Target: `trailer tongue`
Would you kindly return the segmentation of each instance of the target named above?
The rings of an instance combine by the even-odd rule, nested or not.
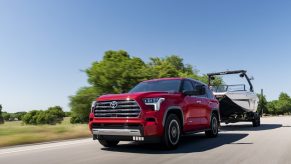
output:
[[[250,79],[247,75],[245,70],[238,70],[236,71],[230,71],[211,73],[207,74],[208,76],[208,84],[213,92],[213,93],[220,103],[220,112],[222,121],[226,123],[233,123],[243,121],[252,122],[254,127],[260,126],[260,117],[257,112],[258,102],[259,100],[257,96],[254,92],[253,86]],[[215,78],[215,76],[221,76],[230,75],[233,74],[239,74],[240,77],[246,79],[249,85],[249,88],[246,88],[246,85],[242,84],[230,85],[223,85],[215,86],[211,83]]]

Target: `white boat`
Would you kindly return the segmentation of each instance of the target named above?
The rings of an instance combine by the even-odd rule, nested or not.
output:
[[[214,96],[218,98],[228,97],[231,101],[243,109],[244,111],[249,112],[255,112],[257,111],[258,103],[259,100],[257,96],[254,92],[246,91],[222,91],[224,92],[215,91],[215,89],[212,89],[213,91]],[[228,85],[227,87],[229,87]]]
[[[227,71],[223,72],[211,73],[207,74],[209,78],[209,85],[215,97],[219,100],[220,104],[220,113],[222,121],[227,123],[232,122],[230,123],[241,121],[252,121],[254,126],[260,126],[260,118],[257,112],[258,105],[259,99],[255,92],[254,94],[253,86],[250,79],[247,75],[245,70],[239,70],[237,71]],[[216,76],[228,75],[229,74],[239,74],[241,78],[245,77],[248,82],[250,88],[247,88],[245,84],[228,85],[212,86],[210,81],[215,79],[213,78]]]

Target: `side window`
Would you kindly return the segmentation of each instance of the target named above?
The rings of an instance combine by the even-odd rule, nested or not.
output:
[[[189,80],[185,80],[182,87],[182,91],[194,91],[194,88],[192,84]]]
[[[205,89],[205,94],[203,95],[198,95],[196,96],[203,97],[207,98],[208,96],[208,91],[207,90],[208,86],[207,88],[204,84],[203,86]],[[193,90],[196,90],[196,86],[199,85],[203,85],[194,81],[192,81],[192,83],[195,89]]]
[[[204,84],[203,87],[205,91],[204,95],[198,95],[201,97],[208,98],[208,91],[207,90],[208,86],[207,88]]]

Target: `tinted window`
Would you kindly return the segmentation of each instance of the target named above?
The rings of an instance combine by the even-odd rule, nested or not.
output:
[[[150,81],[142,82],[140,83],[131,90],[130,89],[129,93],[140,92],[160,91],[171,92],[178,92],[180,87],[181,80],[158,80],[156,81]]]
[[[192,84],[189,80],[185,80],[183,84],[182,91],[194,91],[194,88]]]
[[[203,85],[203,86],[205,89],[205,94],[203,95],[198,95],[196,96],[203,97],[208,97],[207,91],[207,87],[204,85],[200,83],[193,81],[192,80],[193,85],[196,91],[196,86],[199,85]]]

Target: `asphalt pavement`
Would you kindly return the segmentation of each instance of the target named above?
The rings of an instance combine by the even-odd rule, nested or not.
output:
[[[98,142],[91,139],[84,139],[40,144],[20,146],[0,149],[0,164],[91,164],[180,164],[197,164],[201,163],[206,164],[285,164],[291,164],[291,117],[271,117],[267,118],[262,118],[260,127],[252,127],[251,123],[239,123],[226,125],[222,125],[218,138],[207,138],[201,133],[181,138],[181,144],[177,150],[167,151],[160,148],[158,144],[143,144],[132,142],[122,142],[115,148],[103,148]]]

